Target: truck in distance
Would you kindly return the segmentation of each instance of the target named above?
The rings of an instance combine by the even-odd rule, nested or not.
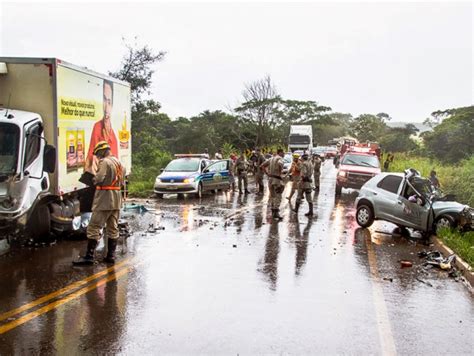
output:
[[[288,151],[293,152],[298,150],[305,151],[310,151],[313,147],[313,140],[312,125],[290,125],[290,132],[288,142],[289,142],[288,147]]]

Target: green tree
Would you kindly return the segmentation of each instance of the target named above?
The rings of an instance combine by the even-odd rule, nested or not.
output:
[[[141,102],[143,94],[150,94],[150,89],[152,82],[152,77],[154,73],[153,65],[162,60],[163,60],[166,53],[162,51],[156,52],[145,45],[140,47],[137,43],[137,39],[135,36],[135,43],[132,45],[124,41],[126,52],[122,59],[121,65],[119,70],[114,72],[109,72],[109,75],[116,78],[130,83],[132,95],[132,105],[136,105]],[[156,103],[153,105],[160,105]]]
[[[387,114],[380,114],[376,115],[368,114],[362,114],[354,119],[351,126],[351,130],[355,136],[357,138],[361,141],[376,141],[380,139],[387,131],[388,127],[385,121],[388,116]]]
[[[427,132],[424,136],[425,147],[431,156],[445,162],[457,162],[463,159],[471,157],[474,153],[474,106],[456,108],[438,112],[447,117],[434,127],[433,131]]]
[[[408,124],[403,127],[388,128],[383,136],[380,137],[379,142],[384,151],[395,152],[408,152],[413,150],[418,147],[414,141],[412,140],[411,136],[419,130],[412,124]]]
[[[244,100],[239,107],[235,108],[235,111],[243,122],[253,127],[256,133],[254,145],[260,146],[271,142],[270,138],[273,129],[277,126],[278,120],[275,114],[275,108],[279,105],[280,99],[277,90],[270,77],[268,75],[261,79],[246,85],[242,95]]]

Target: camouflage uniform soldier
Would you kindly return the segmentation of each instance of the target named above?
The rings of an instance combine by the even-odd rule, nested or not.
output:
[[[309,211],[304,215],[309,216],[313,216],[313,203],[311,194],[312,190],[312,178],[314,170],[313,165],[309,159],[308,153],[307,155],[306,153],[302,155],[302,161],[304,162],[300,163],[301,167],[301,180],[298,189],[298,193],[295,208],[293,211],[297,214],[304,194],[309,206]]]
[[[238,179],[238,185],[239,193],[242,194],[242,184],[243,182],[245,193],[245,194],[249,194],[248,187],[248,181],[247,174],[249,166],[249,163],[246,158],[244,153],[243,151],[238,159],[237,159],[235,168],[237,173]]]
[[[93,154],[98,157],[100,161],[97,173],[93,179],[96,189],[92,209],[92,216],[87,231],[88,244],[85,256],[81,257],[76,261],[72,261],[74,265],[93,265],[95,250],[101,237],[101,231],[104,227],[104,232],[108,242],[107,255],[104,259],[104,261],[111,264],[115,263],[115,252],[119,235],[119,231],[118,224],[122,202],[121,187],[124,178],[125,170],[119,160],[110,154],[111,150],[109,144],[105,141],[100,141],[93,150]]]
[[[283,173],[284,164],[283,160],[284,152],[281,148],[277,151],[277,155],[264,162],[261,166],[267,173],[269,177],[269,184],[271,200],[272,217],[275,220],[281,221],[283,218],[279,214],[279,208],[281,203],[282,195],[284,188],[283,176],[282,171]]]
[[[265,158],[261,152],[261,151],[258,147],[256,150],[256,162],[255,160],[256,166],[256,181],[258,188],[258,194],[264,194],[264,185],[263,181],[264,173],[263,168],[261,168],[261,165],[265,162]]]
[[[322,161],[319,155],[314,155],[313,158],[314,174],[313,172],[314,184],[314,190],[319,191],[320,187],[320,181],[321,167]]]

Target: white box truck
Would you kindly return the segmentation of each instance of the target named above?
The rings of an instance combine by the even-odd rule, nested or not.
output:
[[[290,125],[289,143],[288,148],[290,152],[298,151],[298,150],[311,152],[310,151],[313,147],[313,140],[312,125]]]
[[[111,146],[112,154],[119,158],[129,173],[131,168],[131,93],[129,84],[68,63],[54,58],[22,58],[0,57],[0,238],[24,236],[35,238],[47,238],[51,232],[60,233],[85,228],[94,190],[79,181],[82,174],[87,171],[93,174],[97,168],[97,158],[92,154],[93,148],[98,141],[107,140]]]

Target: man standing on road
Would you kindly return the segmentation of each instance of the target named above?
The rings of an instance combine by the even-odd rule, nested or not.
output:
[[[322,161],[318,154],[314,154],[312,163],[314,167],[314,171],[313,175],[314,181],[314,189],[315,191],[319,191],[320,187],[320,181],[321,167]]]
[[[297,214],[304,194],[309,206],[309,211],[304,216],[313,216],[313,203],[311,194],[312,190],[312,178],[314,171],[313,165],[309,159],[309,155],[305,152],[302,156],[303,161],[301,165],[301,178],[300,183],[298,187],[298,193],[295,208],[293,211]]]
[[[279,214],[279,209],[281,202],[282,194],[284,190],[283,173],[284,165],[283,156],[284,158],[284,153],[283,149],[277,149],[277,155],[264,162],[261,166],[267,173],[269,177],[269,186],[270,190],[271,202],[272,216],[274,220],[280,221],[283,219]]]
[[[263,193],[264,195],[264,185],[263,180],[264,176],[264,172],[261,166],[265,161],[265,158],[261,152],[260,148],[256,148],[256,158],[255,162],[256,174],[256,183],[258,187],[258,194],[262,195]]]
[[[236,170],[238,177],[238,183],[239,193],[242,194],[242,183],[244,186],[245,194],[249,194],[248,187],[248,179],[247,175],[249,166],[249,163],[246,158],[245,155],[244,151],[242,151],[240,157],[237,159],[236,164]]]
[[[300,160],[299,161],[300,155],[296,153],[294,154],[293,155],[293,161],[290,168],[289,174],[291,178],[292,183],[291,184],[291,188],[290,195],[286,198],[291,201],[292,198],[295,193],[298,189],[298,187],[301,177],[300,173],[301,165],[299,164]]]
[[[215,159],[218,160],[222,160],[223,158],[222,151],[220,148],[215,154]]]
[[[75,265],[92,265],[94,262],[94,256],[96,247],[101,236],[101,230],[105,227],[105,234],[108,242],[107,255],[104,259],[104,261],[111,264],[115,263],[115,252],[119,235],[118,223],[122,201],[121,191],[125,170],[119,160],[111,155],[111,149],[109,145],[106,141],[100,141],[94,148],[93,153],[99,160],[99,164],[97,173],[93,179],[96,189],[92,209],[92,216],[87,231],[88,244],[85,256],[72,263]]]
[[[229,175],[229,181],[232,193],[233,192],[235,191],[235,182],[236,166],[236,162],[237,158],[235,154],[231,153],[233,154],[230,154],[230,158]]]

